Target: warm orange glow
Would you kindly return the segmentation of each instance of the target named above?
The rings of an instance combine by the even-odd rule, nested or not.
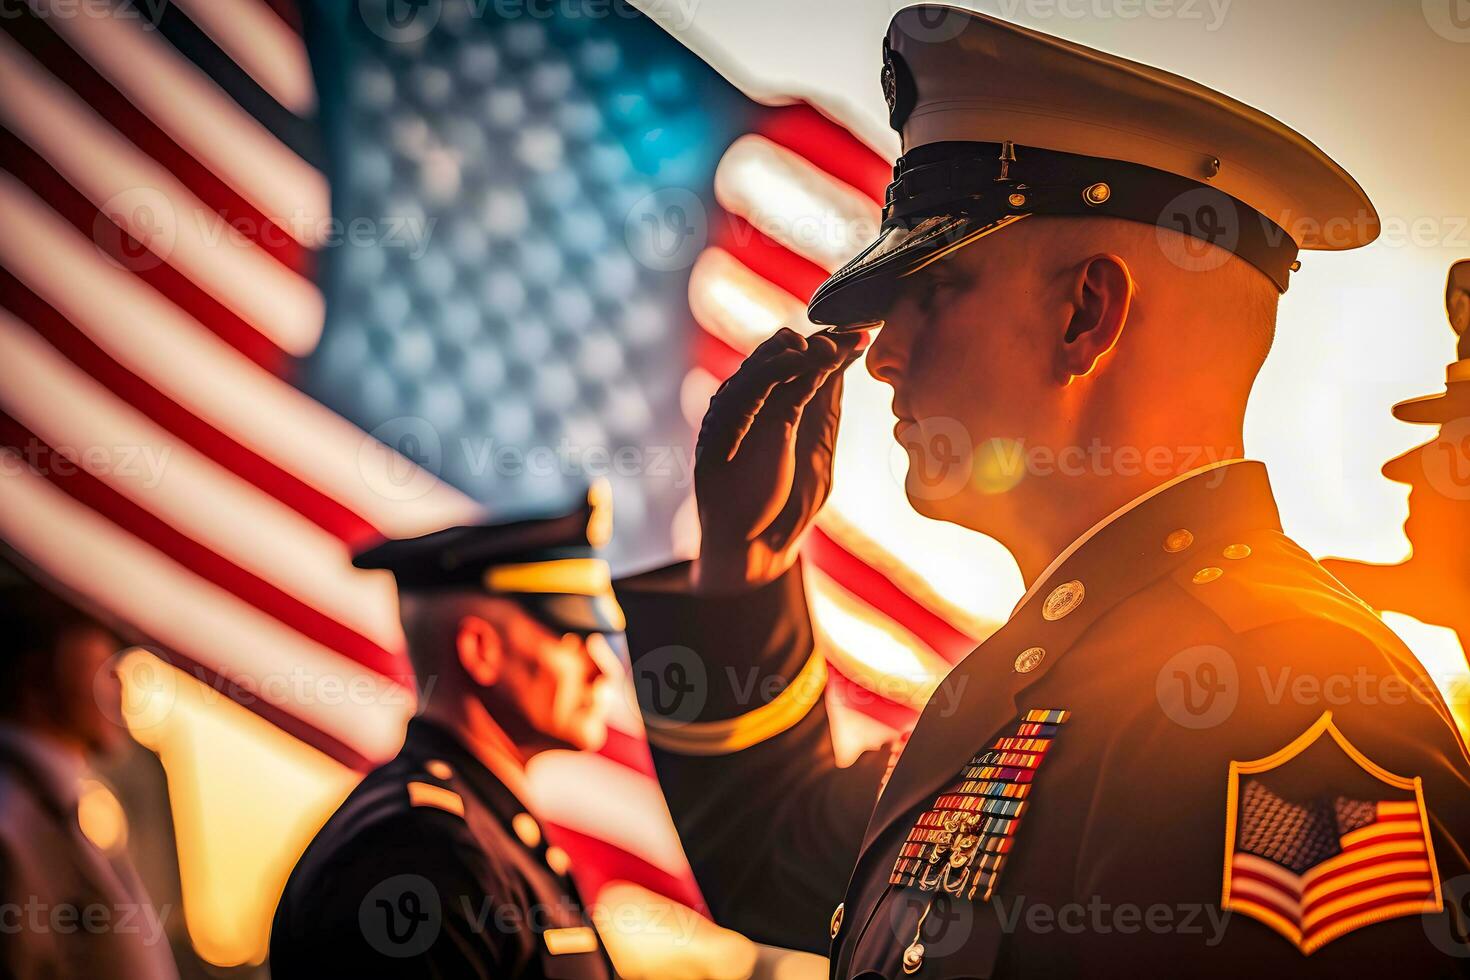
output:
[[[121,660],[118,671],[124,686],[124,714],[134,738],[158,754],[166,772],[176,834],[184,910],[193,943],[201,958],[220,967],[262,962],[267,952],[271,916],[289,871],[314,832],[358,780],[357,774],[310,748],[223,695],[143,651],[131,651]]]
[[[78,822],[85,836],[100,849],[106,852],[114,852],[126,846],[128,834],[126,815],[119,801],[109,788],[97,780],[88,779],[83,781],[78,802]]]

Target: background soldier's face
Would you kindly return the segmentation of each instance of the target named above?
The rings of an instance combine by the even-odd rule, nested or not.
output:
[[[621,670],[607,640],[599,635],[559,634],[517,607],[509,614],[497,617],[495,628],[502,639],[501,662],[497,679],[485,696],[492,715],[518,743],[586,750],[599,749],[607,738],[606,717],[614,691],[612,681]]]
[[[1025,226],[1017,226],[968,246],[903,281],[899,294],[867,354],[868,371],[894,389],[893,410],[900,419],[894,435],[910,455],[906,490],[913,507],[927,516],[967,525],[977,506],[1014,487],[1021,477],[1019,447],[1052,444],[1062,400],[1054,375],[1054,335],[1058,321],[1064,323],[1058,277],[1049,275],[1025,244]]]
[[[1383,472],[1390,480],[1410,486],[1409,511],[1404,530],[1412,545],[1415,558],[1425,562],[1443,559],[1458,567],[1463,561],[1463,544],[1470,532],[1470,421],[1459,420],[1443,425],[1436,438],[1412,449],[1384,465]]]
[[[118,748],[126,738],[125,729],[115,719],[122,718],[122,687],[114,666],[114,656],[118,649],[118,640],[106,631],[96,627],[79,626],[64,633],[58,642],[55,657],[54,713],[50,720],[76,738],[88,752],[102,756]]]

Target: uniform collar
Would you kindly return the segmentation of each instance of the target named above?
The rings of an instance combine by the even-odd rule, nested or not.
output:
[[[1139,495],[1098,522],[1080,536],[1049,564],[1013,609],[1012,616],[1034,598],[1044,584],[1053,578],[1058,569],[1091,539],[1105,528],[1149,500],[1187,481],[1214,470],[1247,462],[1244,458],[1234,458],[1204,465],[1183,473]]]
[[[476,799],[504,819],[509,819],[518,813],[528,811],[528,807],[507,784],[486,766],[473,751],[454,734],[439,724],[422,718],[414,718],[409,723],[402,754],[412,766],[433,772],[432,761],[447,762],[455,777],[463,782]]]
[[[942,683],[965,696],[962,711],[938,696],[930,699],[880,800],[869,828],[867,844],[956,774],[977,748],[993,739],[1026,708],[1071,709],[1064,696],[1054,691],[1047,696],[1062,703],[1032,703],[1031,689],[1061,661],[1093,623],[1122,602],[1187,564],[1203,570],[1220,560],[1219,542],[1237,541],[1252,532],[1281,529],[1264,465],[1244,460],[1210,475],[1212,467],[1192,472],[1149,493],[1092,529],[1041,578],[1010,620],[956,666]]]

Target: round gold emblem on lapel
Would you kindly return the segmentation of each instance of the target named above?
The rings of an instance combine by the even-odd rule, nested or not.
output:
[[[1057,621],[1068,615],[1080,605],[1085,595],[1085,588],[1081,580],[1072,580],[1056,587],[1047,597],[1043,604],[1042,613],[1044,619],[1048,621]]]
[[[1014,661],[1014,670],[1019,673],[1028,673],[1034,670],[1045,659],[1046,651],[1041,647],[1032,647],[1021,652]]]
[[[1192,580],[1194,584],[1201,585],[1212,582],[1220,578],[1224,574],[1221,568],[1213,566],[1209,566],[1201,569],[1194,574]]]
[[[836,907],[831,917],[830,924],[830,938],[835,939],[840,932],[843,922],[845,910],[845,903],[839,903]]]
[[[515,814],[511,821],[512,829],[524,845],[529,848],[536,848],[542,841],[542,832],[536,820],[528,812]]]
[[[1223,551],[1223,556],[1228,559],[1235,560],[1243,559],[1248,557],[1252,554],[1252,550],[1249,545],[1241,543],[1228,545]]]
[[[1171,532],[1166,536],[1163,546],[1165,551],[1171,553],[1179,553],[1190,547],[1194,540],[1194,535],[1187,529],[1182,528]]]
[[[453,774],[453,770],[444,760],[432,759],[425,762],[425,770],[431,775],[440,780],[448,780],[452,778]]]

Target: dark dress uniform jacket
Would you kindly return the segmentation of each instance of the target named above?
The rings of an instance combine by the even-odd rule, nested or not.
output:
[[[1465,917],[1470,829],[1470,764],[1448,711],[1416,660],[1382,621],[1282,533],[1263,466],[1243,461],[1192,477],[1143,501],[1098,530],[1056,568],[1004,626],[953,669],[907,741],[836,768],[823,702],[751,746],[725,753],[698,739],[762,710],[802,694],[770,679],[795,679],[813,648],[799,568],[766,587],[733,597],[693,596],[672,568],[629,581],[620,588],[640,693],[656,745],[655,762],[691,862],[716,918],[761,940],[830,954],[838,977],[962,977],[1465,975],[1470,966]],[[938,879],[954,850],[934,846],[957,789],[987,792],[985,826],[953,829],[980,837],[978,869],[956,896],[894,873],[901,852],[918,857],[900,868]],[[687,658],[678,675],[696,708],[670,714],[668,663]],[[1287,933],[1295,925],[1330,938],[1307,953]]]
[[[271,971],[274,978],[316,978],[332,976],[551,978],[607,978],[613,972],[571,880],[548,867],[545,841],[521,828],[535,828],[523,804],[447,731],[417,718],[409,724],[405,744],[396,758],[369,774],[320,830],[295,867],[276,912],[271,939]]]
[[[138,980],[176,980],[177,974],[167,934],[124,850],[106,854],[84,835],[78,821],[78,773],[39,745],[39,737],[0,731],[0,977],[21,979],[78,977]]]

